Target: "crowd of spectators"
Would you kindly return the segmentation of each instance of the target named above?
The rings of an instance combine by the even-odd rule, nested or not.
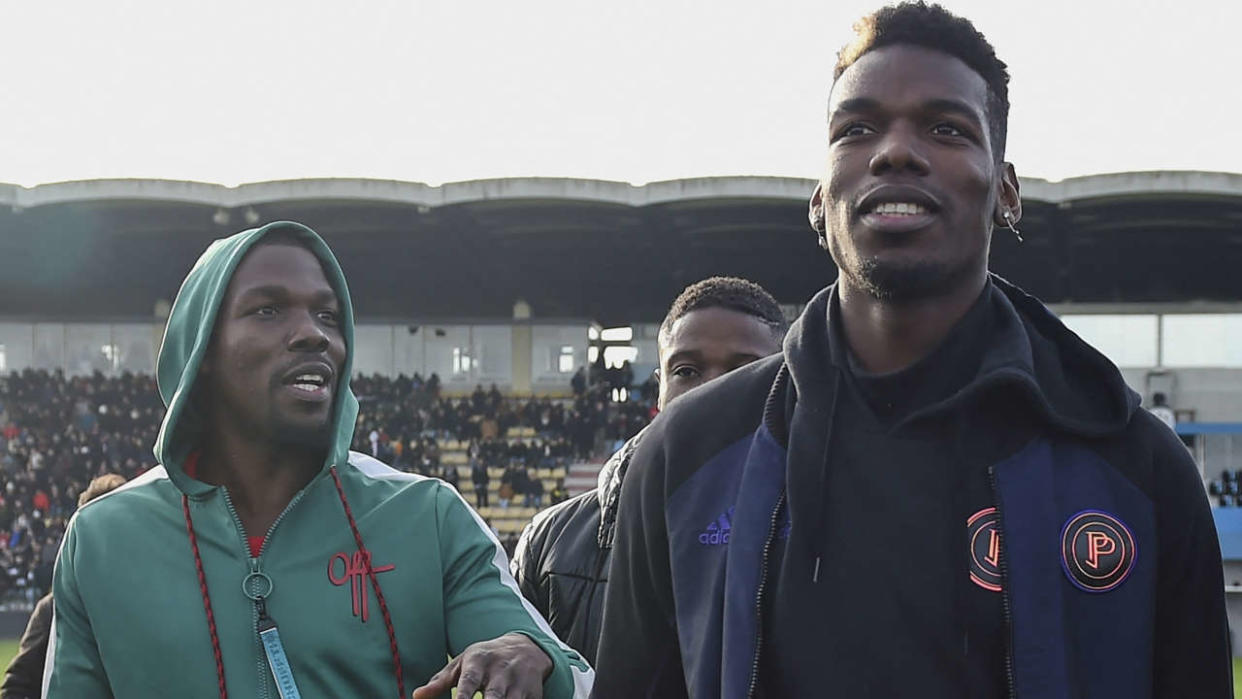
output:
[[[67,520],[76,509],[76,498],[93,477],[113,472],[130,480],[152,466],[152,449],[164,410],[152,375],[66,376],[60,371],[28,370],[0,376],[0,466],[5,482],[0,494],[0,603],[31,604],[49,588],[54,561]],[[488,506],[488,468],[503,468],[498,505],[544,506],[568,497],[562,483],[548,490],[533,469],[563,466],[571,461],[597,458],[647,424],[654,399],[649,386],[641,393],[649,399],[615,402],[616,385],[600,375],[575,383],[573,400],[506,398],[494,385],[487,390],[480,386],[468,397],[442,397],[439,376],[428,376],[357,376],[351,384],[361,406],[353,448],[373,455],[399,469],[442,478],[456,487],[460,479],[456,466],[441,463],[443,442],[461,442],[467,453],[478,506]],[[510,427],[531,427],[535,436],[511,441],[505,437]]]
[[[599,450],[629,438],[650,421],[654,396],[615,402],[613,385],[604,381],[576,383],[574,397],[568,401],[544,398],[507,399],[494,384],[486,391],[480,384],[469,396],[454,398],[441,396],[439,378],[434,373],[427,379],[418,376],[359,376],[351,383],[361,405],[352,448],[368,453],[400,470],[439,477],[457,486],[459,477],[456,466],[441,464],[440,444],[447,441],[464,445],[481,506],[488,506],[486,486],[490,481],[487,468],[506,469],[501,486],[510,486],[513,496],[500,498],[502,507],[517,496],[536,507],[542,506],[542,484],[529,473],[530,469],[561,467],[573,459],[587,460],[600,456]],[[529,428],[534,437],[511,440],[506,436],[513,427]]]
[[[4,487],[0,495],[0,600],[32,602],[49,588],[53,564],[68,517],[74,512],[78,495],[94,476],[115,472],[129,479],[151,466],[151,449],[164,411],[152,377],[135,375],[66,377],[62,372],[26,371],[0,377],[0,469],[4,475]]]

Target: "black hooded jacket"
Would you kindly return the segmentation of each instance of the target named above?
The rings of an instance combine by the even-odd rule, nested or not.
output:
[[[598,479],[598,487],[540,512],[524,530],[509,566],[521,592],[547,620],[558,637],[585,657],[590,664],[595,665],[618,505],[622,483],[630,461],[643,433],[640,432],[625,443],[602,467]]]
[[[834,326],[832,287],[815,297],[787,335],[783,357],[758,362],[687,394],[650,425],[624,483],[601,641],[595,697],[721,697],[778,696],[941,696],[1116,699],[1230,696],[1231,671],[1218,540],[1197,468],[1176,436],[1141,409],[1115,367],[1024,292],[993,276],[985,292],[977,336],[950,350],[938,366],[907,384],[912,398],[888,413],[870,402],[884,393],[864,387]],[[926,461],[952,482],[922,499],[928,515],[886,535],[882,525],[834,520],[853,497],[905,517],[919,505],[900,487],[891,503],[872,498],[851,479],[888,459],[910,469]],[[886,577],[867,590],[867,574],[922,574],[876,553],[919,556],[911,545],[942,546],[948,554],[925,558],[947,570],[925,589]],[[893,642],[844,659],[857,619],[874,620],[869,642]],[[922,634],[941,619],[960,643]],[[933,390],[943,367],[960,377]],[[991,654],[971,651],[970,640],[993,646]],[[867,681],[837,686],[846,671]],[[860,592],[857,599],[838,597],[846,588]],[[867,427],[871,414],[886,418]]]

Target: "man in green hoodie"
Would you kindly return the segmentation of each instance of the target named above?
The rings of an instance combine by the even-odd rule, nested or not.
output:
[[[154,449],[160,466],[78,512],[65,535],[54,578],[56,604],[45,684],[48,697],[302,697],[408,697],[413,686],[415,699],[486,689],[489,696],[586,697],[594,675],[578,654],[562,644],[517,591],[499,544],[455,491],[437,480],[404,474],[348,448],[359,406],[348,386],[353,346],[353,313],[343,273],[324,241],[306,227],[282,221],[214,242],[191,270],[173,306],[158,361],[158,383],[168,410]]]

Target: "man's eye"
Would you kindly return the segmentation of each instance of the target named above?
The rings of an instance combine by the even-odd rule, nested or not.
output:
[[[846,125],[837,132],[837,138],[863,136],[875,132],[872,128],[862,123],[851,123]]]
[[[939,136],[964,137],[968,134],[962,129],[948,123],[941,123],[932,128],[932,134]]]
[[[677,367],[672,371],[672,375],[681,378],[693,378],[699,376],[699,371],[694,367],[686,365],[682,365]]]
[[[277,314],[278,310],[274,305],[264,305],[255,309],[253,313],[260,316],[272,316]]]
[[[318,313],[318,316],[323,322],[333,324],[338,323],[338,312],[331,310],[323,310]]]

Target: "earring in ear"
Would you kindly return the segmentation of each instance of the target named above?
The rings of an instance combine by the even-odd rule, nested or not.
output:
[[[1019,230],[1015,226],[1010,211],[1006,210],[1002,215],[1006,225],[1015,235],[1019,243],[1025,242]]]

